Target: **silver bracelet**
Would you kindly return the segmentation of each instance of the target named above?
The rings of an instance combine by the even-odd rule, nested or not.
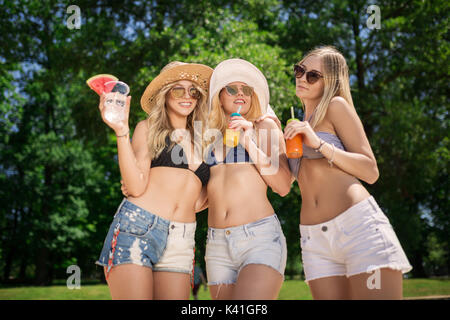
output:
[[[323,146],[325,143],[325,141],[321,139],[320,140],[320,144],[318,148],[314,149],[315,152],[321,152],[321,150]]]

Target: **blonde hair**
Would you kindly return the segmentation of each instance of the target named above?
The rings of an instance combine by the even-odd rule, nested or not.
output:
[[[220,92],[223,90],[219,90],[213,97],[211,103],[211,111],[209,115],[208,122],[208,128],[218,129],[224,136],[226,130],[228,126],[229,119],[227,118],[223,109],[223,106],[220,100]],[[245,117],[247,121],[251,121],[252,122],[259,118],[262,114],[259,102],[259,100],[254,90],[252,94],[250,108]]]
[[[149,129],[147,139],[150,155],[152,160],[158,157],[166,146],[166,136],[170,136],[175,129],[171,124],[167,111],[166,104],[166,97],[170,90],[174,86],[173,82],[162,87],[155,96],[155,106],[149,111],[147,120]],[[194,150],[202,150],[205,145],[203,138],[203,127],[206,122],[207,106],[207,97],[206,93],[201,87],[193,84],[201,94],[201,98],[197,100],[196,108],[188,115],[187,120],[186,128],[189,132],[191,137],[191,141],[194,142]],[[179,61],[174,61],[164,66],[160,73],[176,66],[187,64]],[[194,121],[201,121],[202,127],[194,126]],[[172,148],[174,144],[172,141],[169,148]],[[194,137],[201,137],[200,141]]]
[[[312,56],[316,56],[320,58],[323,67],[324,91],[321,99],[314,112],[314,115],[310,124],[312,128],[318,125],[326,115],[328,107],[332,98],[336,96],[339,96],[343,98],[354,108],[353,101],[351,96],[349,80],[348,67],[344,57],[334,46],[325,46],[316,48],[309,52],[298,64],[303,63],[308,58]],[[304,110],[303,101],[302,106]]]

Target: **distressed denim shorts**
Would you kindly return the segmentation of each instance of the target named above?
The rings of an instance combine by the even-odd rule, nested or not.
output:
[[[99,259],[96,264],[101,266],[108,267],[107,274],[113,266],[125,264],[134,264],[149,267],[156,271],[168,271],[190,273],[192,269],[195,227],[196,223],[186,223],[172,222],[149,212],[125,199],[124,199],[120,205],[114,217],[106,237]]]
[[[319,278],[344,275],[348,277],[358,274],[371,272],[376,269],[385,268],[400,270],[404,273],[409,272],[412,268],[389,221],[372,196],[351,207],[333,219],[316,225],[300,225],[302,256],[306,282]]]
[[[177,272],[191,274],[193,269],[194,255],[196,222],[190,223],[170,222],[169,233],[167,238],[166,247],[160,259],[153,267],[153,271],[162,271]]]
[[[212,228],[208,228],[208,232],[206,250],[205,256],[208,285],[231,284],[236,282],[240,271],[249,264],[259,264],[266,265],[276,270],[284,277],[284,272],[286,264],[287,254],[286,240],[283,234],[280,223],[276,215],[274,215],[261,219],[251,223],[239,226],[222,229]]]

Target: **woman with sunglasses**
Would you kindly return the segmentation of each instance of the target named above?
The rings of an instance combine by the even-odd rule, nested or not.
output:
[[[265,119],[257,123],[254,122],[265,114],[269,101],[269,89],[264,75],[251,63],[240,59],[230,59],[220,63],[214,70],[210,81],[209,116],[209,130],[215,133],[208,154],[207,162],[211,167],[211,177],[207,187],[208,205],[208,233],[205,257],[208,282],[212,299],[276,299],[283,281],[286,258],[286,241],[276,214],[267,197],[267,186],[284,197],[290,190],[290,175],[282,133],[272,119]],[[240,132],[239,142],[236,146],[224,144],[223,135],[227,134],[227,128]]]
[[[313,50],[294,66],[296,82],[296,94],[302,103],[307,121],[292,121],[285,127],[284,134],[287,140],[300,133],[303,138],[303,158],[288,160],[294,176],[298,181],[302,197],[302,205],[300,213],[300,228],[303,266],[307,282],[315,299],[402,299],[402,273],[410,271],[411,267],[390,223],[376,202],[359,180],[371,184],[375,183],[379,175],[376,161],[362,124],[353,105],[350,89],[347,63],[342,54],[332,47],[327,46]]]
[[[207,94],[212,69],[204,65],[174,62],[163,68],[160,73],[147,87],[141,99],[141,106],[148,115],[148,119],[138,122],[131,143],[129,137],[128,118],[121,122],[111,122],[104,118],[103,96],[99,106],[103,121],[114,130],[117,136],[118,156],[121,175],[127,190],[128,197],[122,201],[113,219],[97,264],[103,266],[110,291],[113,299],[188,299],[190,294],[190,278],[194,255],[194,236],[196,225],[196,214],[206,201],[206,188],[209,178],[209,167],[202,159],[202,155],[197,151],[203,148],[201,139],[194,139],[195,136],[203,136],[201,126],[195,126],[194,121],[205,122]],[[128,116],[130,104],[130,97],[126,105]]]

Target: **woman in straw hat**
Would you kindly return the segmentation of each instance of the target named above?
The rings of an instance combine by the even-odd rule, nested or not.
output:
[[[302,134],[304,143],[302,160],[288,159],[294,177],[298,180],[302,197],[302,205],[300,215],[300,229],[303,265],[307,282],[315,299],[400,299],[402,295],[402,273],[410,271],[411,267],[390,223],[376,202],[359,180],[371,184],[375,183],[379,175],[376,160],[352,101],[349,82],[348,69],[345,59],[335,48],[327,46],[313,50],[294,66],[296,82],[296,94],[304,107],[306,121],[292,121],[285,128],[285,138],[290,139],[298,134]]]
[[[116,213],[104,243],[104,246],[97,264],[104,266],[105,274],[113,299],[188,299],[190,292],[190,278],[194,255],[194,236],[196,225],[195,211],[200,211],[205,201],[205,187],[209,179],[209,168],[197,152],[201,147],[202,139],[194,139],[195,136],[203,136],[201,126],[195,125],[196,120],[203,124],[206,114],[206,105],[209,82],[212,69],[204,65],[174,62],[163,68],[160,73],[147,87],[141,99],[141,106],[148,115],[148,119],[138,122],[131,143],[129,137],[128,118],[121,122],[110,123],[104,116],[103,97],[101,97],[99,108],[104,122],[114,130],[117,136],[119,166],[128,197],[123,200]],[[128,115],[130,103],[128,98],[126,106]],[[176,131],[181,132],[177,139]]]
[[[266,119],[256,122],[266,111],[269,101],[269,89],[264,75],[252,63],[239,59],[230,59],[222,62],[215,68],[210,81],[209,103],[210,109],[208,122],[213,141],[208,150],[207,163],[211,165],[211,177],[207,187],[208,205],[208,234],[205,258],[208,282],[213,299],[276,299],[283,281],[287,255],[285,238],[279,221],[267,197],[268,186],[283,197],[290,191],[290,175],[282,133],[272,119]],[[227,129],[241,132],[236,145],[225,143],[222,135],[231,133]]]

